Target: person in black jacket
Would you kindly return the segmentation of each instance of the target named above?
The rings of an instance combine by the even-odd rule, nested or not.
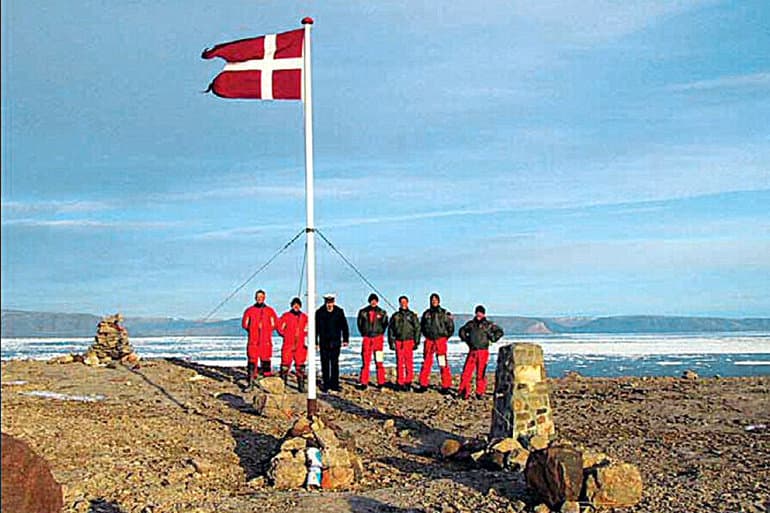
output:
[[[482,399],[485,392],[487,384],[485,372],[489,356],[489,346],[503,336],[503,330],[498,326],[487,319],[484,305],[478,305],[475,309],[475,317],[466,323],[459,331],[459,338],[468,344],[469,351],[462,374],[458,392],[460,396],[466,399],[470,398],[470,385],[473,373],[476,372],[476,399]]]
[[[392,315],[388,328],[388,340],[390,349],[396,351],[397,369],[397,384],[399,389],[407,391],[411,390],[414,375],[413,352],[419,347],[420,337],[420,320],[417,313],[409,309],[409,299],[405,296],[400,296],[399,301],[400,309]]]
[[[325,304],[315,312],[316,326],[316,342],[320,349],[322,377],[322,391],[340,391],[339,374],[339,359],[341,347],[349,345],[349,329],[346,317],[343,309],[335,305],[335,297],[332,293],[324,296]]]
[[[448,339],[453,335],[455,327],[453,318],[451,313],[440,306],[440,296],[433,292],[430,296],[430,308],[423,313],[421,321],[421,333],[425,339],[423,355],[424,359],[419,377],[420,385],[416,392],[423,392],[427,390],[435,353],[439,365],[441,386],[440,390],[441,394],[449,394],[452,383],[451,372],[447,358],[448,346]]]
[[[388,325],[388,316],[385,310],[378,306],[379,299],[376,293],[371,293],[368,298],[369,305],[359,310],[357,318],[357,326],[362,338],[362,365],[358,388],[362,390],[368,388],[370,366],[373,355],[375,361],[378,389],[385,385],[384,350],[384,335]]]

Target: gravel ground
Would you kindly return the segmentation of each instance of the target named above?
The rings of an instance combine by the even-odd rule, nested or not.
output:
[[[353,377],[345,377],[343,393],[321,397],[321,414],[354,440],[365,465],[365,479],[348,492],[306,491],[280,492],[270,488],[263,479],[269,461],[293,419],[265,419],[254,414],[247,395],[240,393],[243,370],[202,366],[179,360],[143,361],[140,369],[93,369],[77,363],[63,365],[32,361],[11,361],[2,363],[2,431],[23,439],[51,464],[54,475],[65,488],[65,511],[88,512],[260,512],[456,512],[519,511],[532,502],[520,474],[473,469],[435,457],[437,449],[446,438],[484,438],[491,420],[491,400],[463,401],[431,392],[423,394],[353,389]],[[632,378],[604,379],[574,377],[550,381],[558,436],[639,466],[645,482],[643,501],[627,512],[770,511],[770,426],[770,413],[770,377],[716,379]],[[105,396],[96,402],[71,401],[26,395],[32,391],[47,391],[76,396]],[[297,414],[302,412],[305,398],[295,394]]]

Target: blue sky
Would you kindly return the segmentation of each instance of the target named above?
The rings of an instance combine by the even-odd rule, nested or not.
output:
[[[296,102],[227,101],[201,93],[221,68],[221,61],[201,61],[200,52],[216,43],[296,28],[304,15],[314,16],[314,92],[318,226],[390,299],[406,292],[420,310],[435,289],[452,311],[467,312],[482,301],[492,314],[555,315],[671,314],[743,316],[770,316],[770,13],[766,1],[395,2],[382,5],[365,2],[49,2],[16,0],[2,3],[2,303],[4,308],[190,317],[203,316],[304,225],[302,106]],[[304,247],[297,243],[216,315],[238,316],[259,286],[267,289],[270,301],[281,310],[297,292]],[[369,290],[320,242],[318,267],[320,291],[336,290],[342,306],[352,311],[362,305]]]

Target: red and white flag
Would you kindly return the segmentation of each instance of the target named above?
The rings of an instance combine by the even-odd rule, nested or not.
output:
[[[274,100],[302,100],[302,80],[304,28],[278,34],[273,34],[216,45],[202,53],[202,58],[207,59],[219,57],[227,61],[223,71],[217,75],[207,89],[220,97],[229,98]]]

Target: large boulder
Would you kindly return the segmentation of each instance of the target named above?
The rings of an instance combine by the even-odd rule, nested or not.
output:
[[[2,456],[2,512],[25,513],[48,513],[59,512],[63,505],[62,487],[54,479],[47,462],[39,456],[23,441],[2,432],[2,444],[1,448]]]
[[[294,489],[302,487],[305,483],[307,475],[306,459],[303,451],[300,450],[293,453],[292,451],[282,451],[272,460],[268,475],[274,486],[279,489]]]
[[[541,498],[552,510],[557,511],[565,501],[577,501],[580,497],[583,481],[583,475],[582,454],[574,448],[557,446],[531,452],[527,461],[525,471],[527,486]]]
[[[286,418],[290,417],[292,413],[292,409],[288,402],[284,394],[272,394],[259,391],[254,395],[252,404],[256,412],[263,417],[272,418]]]
[[[260,389],[269,394],[282,395],[285,391],[285,385],[281,377],[271,376],[273,377],[265,377],[261,379],[257,382],[257,385]]]
[[[607,462],[585,470],[585,498],[596,507],[604,507],[608,508],[633,506],[641,500],[643,485],[639,470],[633,464],[618,462]]]

